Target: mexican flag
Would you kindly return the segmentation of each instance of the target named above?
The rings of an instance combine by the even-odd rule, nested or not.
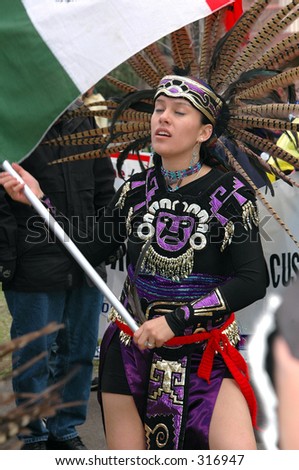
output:
[[[32,151],[55,120],[74,100],[108,73],[135,53],[174,30],[202,18],[227,5],[234,3],[235,0],[82,0],[0,0],[0,161],[20,161]]]

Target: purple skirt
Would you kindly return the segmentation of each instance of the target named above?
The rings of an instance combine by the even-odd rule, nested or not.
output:
[[[129,388],[141,418],[144,423],[147,448],[153,450],[200,449],[209,449],[209,429],[212,415],[216,400],[223,378],[232,376],[219,353],[214,356],[213,367],[209,383],[197,375],[197,370],[203,354],[205,343],[169,348],[165,347],[153,350],[140,351],[132,341],[128,346],[119,340],[119,343],[124,370]],[[119,330],[116,324],[111,323],[105,333],[101,345],[99,376],[99,388],[98,399],[101,406],[101,383],[103,366],[109,345],[114,335],[119,335]],[[112,374],[114,368],[114,364],[109,364]]]

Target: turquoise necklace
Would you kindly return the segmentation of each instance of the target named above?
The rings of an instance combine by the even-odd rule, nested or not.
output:
[[[184,178],[198,172],[201,168],[202,164],[199,160],[195,165],[191,166],[191,164],[187,169],[171,171],[172,170],[166,170],[162,165],[161,168],[161,172],[165,179],[168,186],[169,191],[173,192],[174,191],[175,191],[179,188],[181,183],[183,179]],[[171,187],[171,185],[175,184],[176,182],[176,187]]]

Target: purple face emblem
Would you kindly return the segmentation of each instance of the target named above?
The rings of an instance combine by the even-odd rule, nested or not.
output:
[[[167,251],[178,251],[182,249],[190,239],[195,223],[194,218],[187,215],[182,216],[178,216],[165,211],[161,211],[158,215],[156,225],[156,240],[159,246],[163,249]]]

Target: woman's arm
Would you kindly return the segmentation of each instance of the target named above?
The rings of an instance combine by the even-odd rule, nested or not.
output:
[[[229,248],[228,247],[234,269],[234,274],[226,283],[217,287],[207,294],[197,299],[194,299],[184,306],[166,315],[166,319],[169,325],[176,335],[181,335],[187,327],[196,325],[199,323],[205,325],[208,318],[209,324],[217,324],[217,319],[236,311],[242,309],[265,296],[268,279],[266,264],[264,257],[257,227],[253,226],[251,230],[247,231],[241,223],[236,224],[235,235]]]

